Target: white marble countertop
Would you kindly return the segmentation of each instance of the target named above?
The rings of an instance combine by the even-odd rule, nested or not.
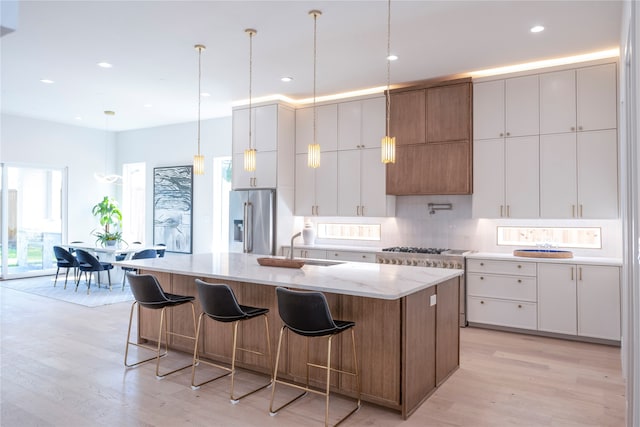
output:
[[[256,260],[262,256],[238,253],[215,253],[173,256],[162,258],[122,261],[114,265],[143,268],[153,271],[173,273],[206,278],[225,279],[276,286],[288,286],[300,289],[392,300],[406,296],[463,274],[463,270],[406,266],[370,263],[344,262],[329,266],[305,265],[300,269],[260,266]]]
[[[572,258],[539,258],[515,256],[509,253],[476,252],[466,256],[466,258],[507,260],[516,260],[524,262],[564,263],[575,264],[609,265],[620,266],[622,265],[622,259],[618,258],[596,257],[575,256]]]

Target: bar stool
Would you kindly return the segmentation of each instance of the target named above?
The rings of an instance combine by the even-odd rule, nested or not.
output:
[[[234,396],[234,378],[236,369],[235,365],[237,350],[243,351],[262,356],[268,356],[270,373],[272,368],[271,346],[269,335],[269,328],[267,314],[270,309],[245,306],[239,304],[232,289],[226,284],[213,284],[197,279],[195,280],[198,290],[200,303],[203,311],[198,318],[192,368],[192,389],[196,390],[201,386],[231,374],[230,399],[231,403],[237,403],[243,398],[267,387],[273,382],[271,377],[269,382],[238,397]],[[216,321],[226,323],[232,323],[233,329],[232,359],[231,368],[200,359],[198,355],[198,348],[201,329],[205,316]],[[266,353],[248,349],[237,346],[237,338],[238,326],[240,322],[259,317],[264,317],[266,344]],[[195,379],[196,366],[201,362],[226,371],[226,373],[196,384]]]
[[[270,405],[270,415],[274,415],[280,410],[302,397],[311,392],[325,396],[325,426],[328,426],[329,412],[330,382],[331,371],[354,376],[357,384],[357,400],[356,407],[338,421],[337,425],[341,423],[360,408],[361,404],[360,396],[361,392],[356,351],[354,330],[355,322],[349,321],[334,320],[331,315],[326,298],[321,292],[296,291],[278,287],[276,289],[279,314],[284,324],[280,330]],[[309,364],[309,355],[307,349],[307,373],[306,386],[302,386],[277,379],[277,374],[283,336],[285,329],[307,338],[318,337],[327,337],[327,365]],[[337,335],[348,330],[351,331],[352,350],[354,367],[354,372],[345,371],[331,367],[331,349],[332,339]],[[303,390],[303,392],[276,409],[273,409],[275,390],[278,383],[283,384]],[[314,367],[326,370],[326,388],[323,392],[309,387],[309,367]]]
[[[135,299],[131,307],[124,361],[125,367],[133,367],[149,361],[156,360],[156,378],[161,379],[168,375],[190,367],[191,364],[172,370],[163,374],[159,373],[160,358],[168,354],[168,335],[172,335],[195,340],[195,336],[189,336],[175,332],[169,331],[165,317],[165,309],[179,306],[187,303],[191,304],[194,332],[196,329],[194,301],[195,297],[191,296],[185,296],[165,293],[155,276],[147,274],[139,275],[127,272],[130,287]],[[161,310],[157,346],[155,348],[150,346],[134,342],[130,338],[133,314],[136,305],[139,307],[151,309],[157,310]],[[128,352],[130,344],[132,345],[156,352],[153,357],[133,363],[128,363]],[[161,347],[163,332],[165,344],[163,353],[161,355]]]

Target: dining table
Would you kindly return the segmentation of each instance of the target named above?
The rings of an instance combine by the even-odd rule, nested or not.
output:
[[[115,262],[118,255],[125,255],[124,259],[129,260],[136,253],[146,249],[161,250],[167,249],[164,245],[150,245],[135,243],[122,246],[101,246],[93,245],[82,242],[80,243],[70,243],[62,246],[70,250],[81,249],[86,251],[94,255],[102,262],[106,262],[111,263]],[[123,278],[124,272],[121,267],[116,266],[116,268],[112,269],[110,274],[112,284],[121,282]],[[102,283],[106,283],[106,274],[100,277]]]

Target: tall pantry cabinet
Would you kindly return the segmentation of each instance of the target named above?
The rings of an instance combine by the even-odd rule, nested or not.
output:
[[[601,219],[618,217],[617,114],[616,63],[612,63],[553,72],[474,83],[474,179],[473,216],[479,218],[588,218]]]

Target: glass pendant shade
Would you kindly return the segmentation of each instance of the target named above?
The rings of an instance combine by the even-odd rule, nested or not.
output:
[[[197,155],[194,155],[193,163],[194,173],[196,175],[204,175],[204,156],[199,154],[195,154]]]
[[[251,148],[249,149],[245,149],[244,152],[244,170],[249,172],[257,170],[256,169],[256,149]]]
[[[395,163],[395,155],[396,149],[395,137],[386,136],[381,139],[381,160],[383,164],[391,163]]]
[[[320,145],[316,143],[314,144],[309,144],[308,147],[308,167],[313,168],[318,168],[320,165]]]

